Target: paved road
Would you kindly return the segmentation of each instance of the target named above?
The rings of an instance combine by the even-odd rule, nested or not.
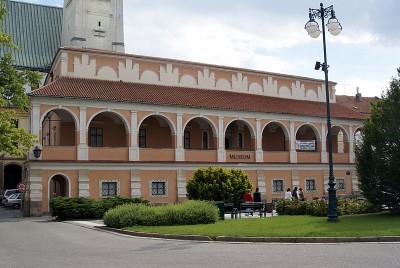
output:
[[[75,267],[195,267],[299,267],[400,267],[400,243],[353,243],[331,244],[279,244],[257,243],[234,243],[181,241],[130,237],[80,226],[75,223],[67,222],[57,222],[48,217],[42,218],[25,218],[14,221],[0,221],[0,267]]]

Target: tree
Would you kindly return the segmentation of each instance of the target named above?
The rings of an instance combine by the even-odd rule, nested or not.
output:
[[[37,72],[28,70],[18,71],[13,65],[14,61],[12,55],[8,50],[21,49],[12,42],[12,37],[2,31],[0,27],[0,50],[1,54],[0,59],[0,142],[0,152],[10,155],[21,156],[28,152],[33,145],[35,136],[30,134],[24,129],[18,128],[17,124],[18,120],[15,116],[15,112],[17,109],[26,113],[29,108],[29,99],[25,93],[24,86],[29,85],[33,87],[38,87],[42,76]],[[4,2],[0,2],[0,21],[2,21],[8,12],[4,7]]]
[[[233,169],[229,170],[218,167],[214,168],[210,167],[206,169],[202,168],[195,171],[192,179],[188,181],[187,188],[187,195],[189,199],[204,200],[223,201],[229,203],[233,203],[238,206],[243,201],[243,197],[247,189],[252,189],[252,184],[246,173],[239,169]]]
[[[393,77],[386,94],[382,94],[382,98],[374,103],[369,118],[364,122],[361,140],[355,146],[356,165],[359,181],[359,187],[365,197],[373,204],[380,207],[387,206],[390,211],[395,214],[400,214],[400,113],[400,68],[397,68],[398,78]]]

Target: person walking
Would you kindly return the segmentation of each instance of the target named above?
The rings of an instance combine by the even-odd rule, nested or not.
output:
[[[305,200],[304,196],[304,192],[303,192],[302,188],[299,188],[298,195],[300,200],[303,201]]]
[[[289,188],[287,188],[287,191],[286,191],[284,199],[287,200],[292,200],[292,196],[291,189]]]
[[[246,203],[251,203],[253,202],[253,198],[251,194],[251,190],[249,189],[250,190],[246,190],[244,197],[245,204]],[[246,212],[245,215],[248,216],[249,216],[250,212],[252,214],[254,213],[252,213],[250,208],[246,208]]]

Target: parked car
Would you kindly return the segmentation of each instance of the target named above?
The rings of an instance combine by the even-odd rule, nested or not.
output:
[[[6,201],[6,198],[13,194],[18,193],[20,192],[16,189],[9,189],[5,191],[3,196],[2,197],[1,201],[1,205],[4,205]]]
[[[6,197],[6,200],[4,206],[7,207],[11,207],[15,209],[17,209],[21,208],[21,205],[22,193],[18,193],[20,192],[13,194],[8,197]]]

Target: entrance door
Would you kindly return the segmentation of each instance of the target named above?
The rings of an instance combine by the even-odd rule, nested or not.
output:
[[[58,196],[67,197],[68,195],[68,187],[67,180],[61,175],[57,175],[53,177],[50,182],[50,199]]]
[[[22,174],[22,167],[18,165],[12,164],[5,166],[4,173],[4,189],[2,190],[11,189],[16,189],[19,182],[20,183],[21,182]]]

